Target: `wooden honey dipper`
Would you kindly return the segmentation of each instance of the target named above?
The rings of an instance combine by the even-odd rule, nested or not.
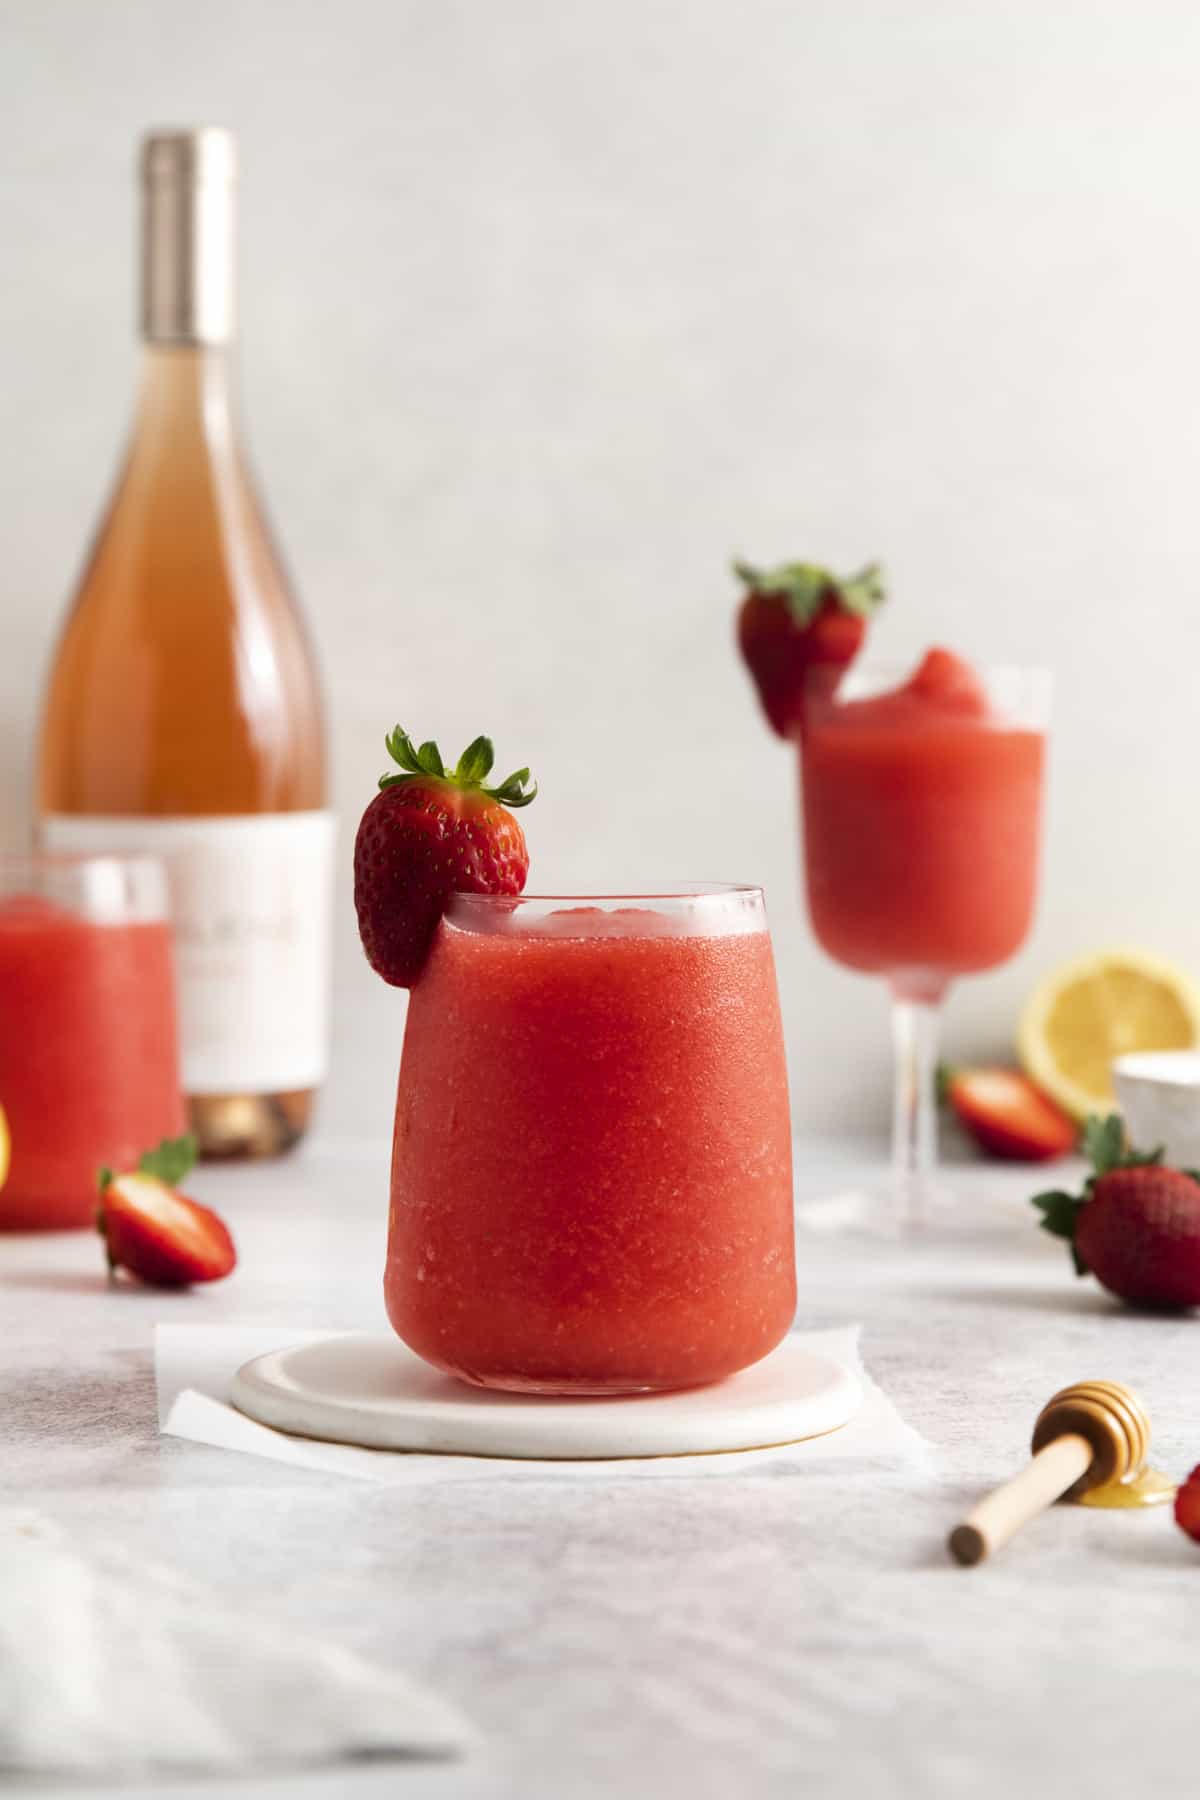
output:
[[[1057,1392],[1039,1413],[1032,1437],[1033,1458],[1022,1472],[987,1496],[948,1536],[948,1549],[964,1565],[974,1565],[1005,1544],[1020,1526],[1063,1496],[1075,1496],[1106,1483],[1124,1481],[1142,1467],[1150,1444],[1149,1420],[1138,1397],[1124,1385],[1105,1381],[1084,1381]]]

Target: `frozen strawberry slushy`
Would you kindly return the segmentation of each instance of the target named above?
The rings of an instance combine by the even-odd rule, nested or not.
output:
[[[396,1112],[386,1297],[391,1323],[412,1349],[444,1370],[481,1385],[553,1393],[620,1392],[708,1383],[759,1360],[783,1338],[795,1310],[790,1136],[784,1052],[773,959],[759,892],[746,889],[601,903],[456,896],[411,995]]]
[[[935,999],[953,976],[1001,964],[1018,948],[1028,930],[1035,898],[1043,780],[1045,733],[1011,723],[995,708],[969,666],[944,650],[933,650],[905,684],[870,697],[837,699],[811,707],[800,752],[806,877],[812,926],[825,951],[844,965],[889,975],[897,992]]]
[[[7,1114],[12,1146],[9,1178],[0,1193],[0,1228],[75,1227],[93,1224],[97,1203],[97,1172],[102,1163],[131,1168],[144,1148],[186,1127],[177,1064],[175,1000],[169,929],[164,919],[98,921],[34,893],[0,901],[0,1101]]]

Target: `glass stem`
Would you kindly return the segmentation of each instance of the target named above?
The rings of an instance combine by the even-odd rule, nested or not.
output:
[[[922,1223],[927,1215],[937,1154],[937,1113],[935,1084],[941,1003],[908,999],[893,995],[894,1091],[892,1142],[892,1163],[901,1228]]]

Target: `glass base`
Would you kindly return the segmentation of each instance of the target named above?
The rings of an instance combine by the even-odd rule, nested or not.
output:
[[[94,1194],[67,1193],[50,1195],[19,1195],[7,1188],[0,1196],[0,1233],[29,1231],[54,1232],[88,1230],[95,1231],[98,1196]]]
[[[680,1392],[697,1385],[709,1386],[713,1383],[693,1384],[676,1382],[650,1383],[579,1381],[527,1378],[516,1376],[480,1376],[456,1369],[446,1369],[454,1378],[473,1387],[491,1391],[555,1398],[617,1398],[668,1392]]]
[[[469,1386],[490,1391],[558,1398],[615,1398],[662,1393],[681,1392],[714,1385],[727,1377],[731,1370],[700,1381],[660,1379],[641,1380],[618,1376],[608,1380],[598,1377],[530,1376],[517,1372],[477,1372],[453,1364],[443,1359],[424,1356],[440,1371]]]

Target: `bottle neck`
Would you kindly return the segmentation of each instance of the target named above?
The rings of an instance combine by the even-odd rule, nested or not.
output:
[[[164,345],[149,340],[143,347],[136,439],[143,447],[166,446],[176,453],[189,440],[201,442],[210,455],[234,448],[230,354],[225,346],[201,344]]]

